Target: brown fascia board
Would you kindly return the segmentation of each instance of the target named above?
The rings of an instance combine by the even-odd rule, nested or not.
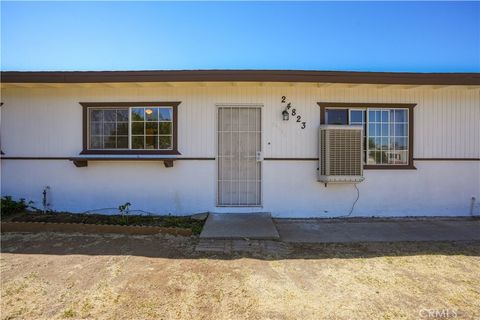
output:
[[[132,82],[295,82],[320,83],[382,84],[421,85],[480,85],[480,73],[407,73],[385,72],[360,72],[338,71],[307,71],[285,70],[160,70],[156,71],[63,71],[59,72],[45,71],[38,72],[10,71],[1,72],[1,83],[109,83]]]

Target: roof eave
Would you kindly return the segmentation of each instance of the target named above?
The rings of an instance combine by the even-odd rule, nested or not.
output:
[[[1,83],[111,83],[134,82],[289,82],[324,83],[371,84],[425,85],[480,85],[480,73],[410,73],[376,72],[325,71],[271,70],[161,70],[157,71],[67,71],[57,72],[45,71],[37,72],[11,71],[1,72]]]

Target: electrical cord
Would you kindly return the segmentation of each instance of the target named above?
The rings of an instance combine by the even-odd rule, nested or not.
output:
[[[136,210],[131,210],[128,212],[137,212],[144,213],[148,215],[157,215],[154,213],[138,209]]]
[[[351,209],[347,215],[339,216],[336,218],[343,218],[350,217],[353,212],[357,202],[358,202],[360,195],[359,188],[358,190],[357,184],[354,184],[354,188],[355,188],[357,192],[357,196],[355,200],[352,205]],[[105,208],[93,209],[82,212],[80,213],[82,214],[97,213],[95,212],[106,210],[118,210],[118,208],[112,208]],[[129,210],[129,213],[138,212],[143,213],[149,215],[155,215],[155,213],[150,212],[138,209],[136,210]]]
[[[355,185],[354,183],[354,188],[355,188],[357,192],[357,196],[354,202],[353,203],[351,208],[348,214],[346,215],[336,217],[338,218],[345,218],[351,216],[352,212],[353,213],[355,206],[359,199],[360,194],[359,190],[356,183]]]
[[[80,213],[83,214],[88,214],[93,212],[91,211],[96,211],[111,210],[118,210],[118,208],[99,208],[97,209],[93,209],[82,212]]]

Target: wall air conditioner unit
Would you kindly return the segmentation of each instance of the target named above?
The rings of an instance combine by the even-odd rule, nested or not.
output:
[[[318,181],[326,183],[357,183],[364,180],[363,173],[363,141],[362,126],[332,125],[321,125],[319,132],[319,166]]]

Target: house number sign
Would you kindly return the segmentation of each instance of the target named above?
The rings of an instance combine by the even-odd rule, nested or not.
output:
[[[306,127],[306,121],[302,121],[302,116],[299,114],[297,114],[297,110],[291,106],[291,102],[287,102],[287,98],[286,96],[282,96],[281,101],[282,105],[283,103],[287,103],[285,110],[290,113],[293,118],[297,120],[295,121],[298,123],[300,123],[300,127],[301,129],[305,129]]]

